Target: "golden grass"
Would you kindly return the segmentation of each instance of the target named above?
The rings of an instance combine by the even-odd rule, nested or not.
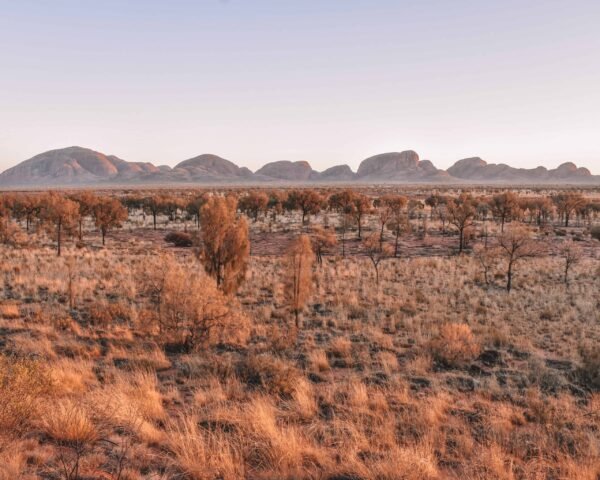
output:
[[[192,416],[184,416],[171,420],[166,427],[166,441],[175,461],[175,467],[194,480],[209,480],[219,478],[226,480],[233,480],[245,477],[245,471],[240,454],[231,443],[223,435],[204,431],[198,427],[198,419]]]
[[[161,333],[152,302],[142,287],[144,268],[158,247],[150,240],[126,240],[101,251],[66,249],[78,258],[74,312],[69,311],[64,260],[57,260],[49,248],[0,249],[0,271],[12,285],[11,299],[0,303],[1,348],[7,352],[0,362],[0,479],[60,477],[61,458],[71,461],[73,447],[82,448],[82,478],[114,478],[121,458],[125,466],[120,480],[165,479],[408,479],[596,480],[600,474],[600,397],[596,385],[598,361],[594,346],[600,342],[597,294],[600,288],[597,259],[589,256],[573,268],[569,289],[561,282],[561,260],[551,257],[528,260],[517,273],[512,294],[503,291],[503,267],[491,272],[492,286],[483,285],[480,264],[471,256],[386,259],[381,265],[379,289],[375,287],[368,259],[352,256],[345,259],[328,256],[315,271],[316,291],[306,307],[302,329],[295,331],[285,305],[278,257],[252,257],[245,281],[235,300],[245,312],[238,325],[247,340],[207,346],[184,353],[171,333]],[[178,292],[202,296],[202,291],[186,291],[188,275],[200,266],[186,251],[180,255]],[[276,228],[298,229],[297,218],[287,215]],[[430,221],[428,247],[434,248],[438,224]],[[497,363],[483,363],[480,352],[497,351]],[[179,315],[192,315],[194,310],[173,309]],[[365,230],[377,228],[372,220]],[[253,228],[266,228],[261,220]]]
[[[60,444],[71,445],[85,445],[92,444],[99,440],[100,436],[100,432],[94,422],[87,407],[75,401],[64,399],[52,404],[47,405],[40,423],[40,427],[44,433]]]
[[[20,312],[18,304],[14,303],[0,303],[0,318],[7,319],[15,319],[20,317]]]

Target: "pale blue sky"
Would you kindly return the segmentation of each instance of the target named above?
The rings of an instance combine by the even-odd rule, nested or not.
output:
[[[508,0],[499,1],[283,0],[128,0],[0,0],[0,170],[48,149],[74,145],[90,147],[129,160],[171,164],[202,153],[215,153],[254,170],[266,162],[283,159],[309,161],[318,169],[345,162],[355,168],[362,159],[375,153],[413,149],[443,169],[463,157],[480,156],[488,161],[530,167],[541,164],[551,167],[570,160],[600,175],[600,1]]]

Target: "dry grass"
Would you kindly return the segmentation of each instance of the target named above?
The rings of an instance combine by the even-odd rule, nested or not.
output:
[[[57,259],[41,235],[24,248],[0,247],[0,271],[7,284],[0,304],[0,479],[67,478],[76,466],[78,477],[128,480],[185,479],[407,479],[523,480],[530,479],[597,480],[600,476],[600,323],[598,245],[582,239],[586,256],[572,268],[569,287],[562,282],[563,262],[552,255],[526,260],[516,272],[513,292],[504,291],[505,264],[491,267],[489,286],[483,281],[480,262],[472,256],[444,256],[456,237],[442,235],[439,223],[430,220],[427,237],[402,239],[401,258],[382,261],[378,288],[368,259],[356,255],[359,243],[350,232],[348,258],[325,255],[323,265],[314,268],[314,291],[305,308],[301,329],[296,329],[286,303],[280,256],[251,256],[246,279],[236,296],[224,301],[234,314],[228,317],[227,330],[192,349],[184,348],[178,322],[189,332],[197,319],[205,319],[202,300],[213,290],[199,274],[200,265],[189,250],[176,249],[166,290],[148,290],[147,281],[161,279],[155,252],[166,248],[164,232],[124,231],[104,249],[65,247],[66,256],[77,259],[73,286],[74,308],[70,309],[65,259]],[[285,214],[273,226],[261,219],[252,225],[253,233],[295,235],[300,229],[298,214]],[[365,235],[377,229],[375,218],[365,220]],[[155,296],[167,291],[169,299],[161,304]],[[258,248],[278,250],[272,245],[258,242]],[[310,221],[325,223],[323,215]]]
[[[449,366],[456,367],[463,366],[474,360],[480,352],[480,346],[474,337],[470,327],[465,324],[445,324],[440,327],[439,333],[430,343],[430,348],[434,356],[440,361]]]
[[[168,448],[173,454],[174,466],[192,479],[199,480],[206,480],[220,478],[227,480],[232,480],[245,477],[243,462],[238,451],[235,450],[230,441],[222,434],[208,432],[198,427],[198,419],[192,415],[178,418],[170,421],[166,428],[166,435]]]
[[[61,444],[70,445],[79,445],[92,444],[99,440],[100,434],[89,413],[88,409],[71,400],[61,400],[59,402],[47,405],[40,423],[40,429],[53,440]]]
[[[15,319],[20,317],[20,313],[18,304],[13,303],[2,303],[0,306],[0,318],[7,319]]]

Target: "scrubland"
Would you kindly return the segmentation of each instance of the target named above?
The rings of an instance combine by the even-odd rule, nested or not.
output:
[[[0,479],[304,479],[592,479],[600,479],[600,242],[590,234],[598,221],[596,216],[564,226],[558,218],[536,226],[514,211],[505,228],[526,225],[537,248],[517,261],[510,292],[506,290],[507,256],[502,254],[500,221],[474,221],[466,232],[464,252],[457,254],[458,231],[425,209],[413,218],[403,205],[403,228],[397,255],[391,253],[396,239],[387,228],[377,251],[368,256],[366,239],[381,232],[376,209],[366,213],[360,242],[354,223],[348,226],[341,255],[341,213],[320,208],[302,222],[301,211],[280,212],[275,219],[261,210],[255,222],[249,215],[249,246],[237,235],[234,250],[249,249],[243,265],[226,264],[220,285],[203,259],[196,235],[209,227],[183,217],[159,215],[156,231],[151,218],[136,210],[108,232],[105,246],[91,219],[84,221],[82,240],[67,239],[58,258],[52,233],[39,227],[19,232],[19,240],[0,246],[0,273],[4,282],[0,306]],[[290,297],[290,242],[303,233],[314,239],[315,225],[335,227],[336,242],[324,242],[322,262],[311,261],[307,295]],[[173,246],[163,240],[166,233],[183,232],[194,239],[192,246]],[[565,248],[567,237],[578,252],[565,280]],[[482,243],[489,244],[491,255],[481,254]],[[373,256],[381,256],[376,273]]]

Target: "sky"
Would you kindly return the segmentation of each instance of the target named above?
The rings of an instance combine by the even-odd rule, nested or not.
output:
[[[489,162],[524,167],[543,165],[552,168],[569,160],[600,175],[600,1],[478,0],[163,0],[0,0],[0,171],[45,150],[80,145],[128,160],[172,165],[201,153],[213,153],[255,170],[266,162],[278,160],[308,160],[317,171],[345,162],[355,169],[363,158],[379,153],[412,149],[442,169],[462,158],[480,156]]]

